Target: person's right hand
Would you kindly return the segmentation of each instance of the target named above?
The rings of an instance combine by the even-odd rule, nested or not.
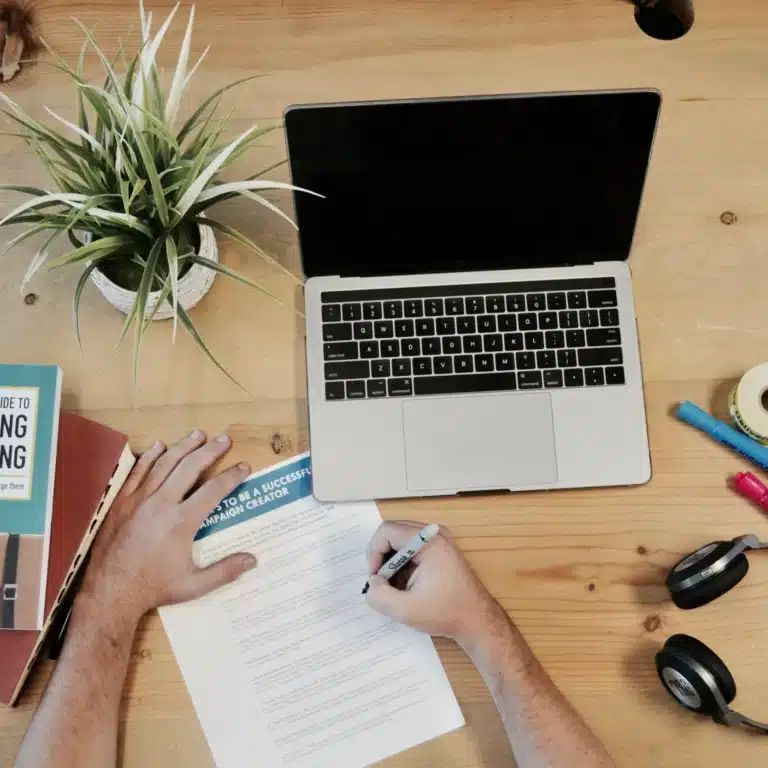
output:
[[[376,573],[392,552],[400,549],[422,529],[425,524],[412,522],[384,522],[371,540],[368,551],[370,579],[366,600],[375,610],[411,627],[429,634],[451,638],[466,648],[474,643],[501,618],[507,621],[503,609],[488,592],[467,560],[444,529],[414,557],[404,590],[398,589]]]

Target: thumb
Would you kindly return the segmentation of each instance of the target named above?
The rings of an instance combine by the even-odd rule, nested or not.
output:
[[[215,563],[198,570],[192,580],[192,589],[195,597],[200,597],[233,582],[244,573],[256,567],[257,561],[253,555],[248,553],[239,553],[230,555]]]
[[[375,574],[369,577],[369,588],[366,594],[366,600],[369,606],[378,612],[401,622],[405,621],[406,617],[409,596],[407,592],[395,588],[383,577]]]

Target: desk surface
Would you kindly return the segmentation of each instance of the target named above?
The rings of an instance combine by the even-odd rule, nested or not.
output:
[[[768,215],[768,7],[763,0],[696,0],[697,24],[685,39],[667,44],[646,38],[634,25],[631,7],[620,0],[410,0],[359,4],[351,0],[221,0],[199,4],[195,53],[213,44],[192,98],[252,72],[269,73],[229,98],[239,124],[278,118],[286,105],[297,102],[502,92],[655,86],[664,92],[663,114],[632,261],[644,369],[654,476],[644,488],[381,504],[384,516],[435,520],[451,527],[488,586],[514,617],[546,667],[623,766],[764,765],[764,741],[698,720],[677,707],[657,683],[652,656],[668,635],[685,630],[711,644],[730,664],[740,687],[737,705],[748,713],[768,719],[768,677],[763,662],[768,647],[768,563],[756,556],[751,574],[729,598],[690,614],[677,611],[666,598],[663,582],[668,565],[703,543],[752,531],[768,537],[768,521],[725,488],[726,475],[746,467],[737,457],[669,418],[668,407],[685,397],[721,412],[730,381],[765,358]],[[31,251],[3,260],[0,288],[0,360],[57,363],[64,367],[64,405],[129,433],[136,450],[159,438],[170,440],[194,426],[233,435],[236,456],[263,467],[307,446],[301,322],[294,314],[239,285],[219,280],[194,315],[208,343],[254,395],[251,400],[210,366],[185,337],[171,347],[168,324],[156,324],[147,335],[140,390],[131,386],[129,350],[111,354],[122,320],[90,286],[81,302],[85,355],[81,361],[70,323],[70,299],[78,276],[72,272],[41,276],[30,288],[40,296],[35,306],[24,305],[17,288]],[[158,617],[145,620],[135,645],[124,695],[123,764],[210,767],[210,756]],[[468,728],[389,761],[392,768],[496,768],[513,763],[499,720],[475,670],[454,646],[440,641],[439,649],[468,721]],[[114,50],[119,35],[136,35],[135,2],[62,4],[43,0],[41,17],[47,39],[65,56],[75,59],[81,36],[68,19],[74,12]],[[6,89],[27,107],[73,113],[69,88],[57,72],[40,65]],[[281,221],[232,204],[224,212],[291,268],[297,269],[296,240]],[[44,664],[14,711],[0,711],[0,765],[9,765],[50,670]],[[225,245],[222,258],[293,303],[296,287],[237,248]],[[2,182],[42,180],[37,164],[0,136]],[[284,156],[282,137],[277,137],[245,164],[256,169]],[[161,60],[168,68],[174,54],[171,46]],[[179,44],[181,23],[170,39]]]

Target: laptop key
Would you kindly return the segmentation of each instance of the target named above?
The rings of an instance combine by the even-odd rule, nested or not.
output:
[[[497,391],[510,391],[516,389],[515,373],[497,373],[479,374],[421,377],[416,379],[414,385],[415,395],[439,395],[473,393]]]
[[[511,333],[504,335],[504,347],[506,351],[515,351],[522,350],[524,345],[523,333]]]
[[[509,353],[500,353],[495,355],[495,362],[497,371],[503,371],[514,370],[515,366],[515,359],[513,354]]]
[[[353,331],[352,325],[347,323],[329,323],[322,325],[323,341],[327,342],[338,341],[346,341],[352,339]]]
[[[561,311],[559,314],[559,327],[562,329],[571,329],[578,328],[578,313],[575,311]]]
[[[480,352],[482,348],[481,336],[476,335],[463,336],[463,351],[466,353],[473,353]]]
[[[499,332],[512,332],[517,331],[517,316],[510,314],[499,315],[497,323]]]
[[[583,369],[577,368],[575,369],[566,369],[564,372],[565,387],[579,387],[584,385]]]
[[[529,389],[539,389],[543,387],[542,373],[539,371],[522,371],[518,373],[518,388],[522,390]]]
[[[429,337],[422,339],[422,354],[427,355],[440,355],[442,350],[441,344],[441,340],[437,337]]]
[[[465,334],[476,333],[477,329],[476,324],[476,320],[474,316],[464,316],[457,319],[457,329],[459,334]]]
[[[535,354],[532,352],[518,352],[516,355],[516,366],[518,370],[528,370],[535,369],[536,365]]]
[[[503,349],[503,337],[499,334],[488,334],[483,337],[483,346],[485,352],[496,352]]]
[[[525,345],[527,350],[538,350],[544,348],[544,334],[539,331],[535,332],[530,332],[525,334]]]
[[[602,309],[599,311],[600,321],[600,325],[604,327],[611,327],[619,325],[619,314],[617,309]]]
[[[376,338],[392,338],[394,335],[394,326],[392,320],[382,320],[374,323],[374,334]]]
[[[368,320],[376,320],[381,319],[383,315],[382,306],[380,302],[365,302],[362,306],[363,317]]]
[[[423,302],[419,298],[414,300],[406,300],[404,303],[404,313],[405,317],[412,318],[423,316],[424,312]]]
[[[589,310],[581,310],[579,313],[580,326],[583,328],[597,327],[599,323],[599,318],[597,310],[591,309]]]
[[[570,330],[566,332],[566,344],[568,347],[575,348],[586,346],[586,341],[585,332],[582,330]]]
[[[589,307],[617,307],[617,294],[615,290],[592,290],[588,292],[588,301]]]
[[[364,381],[346,381],[346,395],[347,399],[364,399],[366,395],[366,387]]]
[[[585,368],[585,380],[587,386],[600,386],[605,384],[605,381],[603,369],[598,367]]]
[[[538,329],[537,315],[533,313],[527,313],[519,315],[518,319],[518,326],[521,331],[534,331]]]
[[[443,337],[442,344],[444,354],[456,354],[461,352],[461,337],[455,336],[448,337]]]
[[[557,351],[557,363],[560,368],[569,368],[574,367],[578,364],[576,351],[572,349],[565,349]]]
[[[558,369],[550,369],[543,372],[544,384],[545,388],[563,388],[563,372]]]
[[[586,332],[586,337],[587,345],[591,347],[598,346],[616,346],[621,344],[621,336],[619,328],[607,328],[605,329],[591,329]]]
[[[483,296],[474,296],[470,297],[467,297],[465,301],[467,314],[481,314],[485,312],[485,302]]]
[[[442,317],[437,319],[436,326],[437,333],[440,335],[452,335],[456,333],[456,319],[453,317]]]
[[[394,378],[387,381],[388,389],[388,393],[390,397],[401,396],[409,396],[413,394],[413,380],[410,378]]]
[[[431,318],[426,318],[415,321],[416,335],[421,336],[435,336],[435,321]]]
[[[324,360],[328,361],[337,360],[356,360],[359,358],[357,342],[351,341],[352,342],[326,343],[323,345],[324,355]]]
[[[362,341],[360,344],[360,357],[364,359],[372,359],[380,357],[379,350],[379,342],[375,341]]]
[[[541,351],[536,354],[537,366],[541,369],[549,369],[556,368],[556,359],[555,352],[551,351]]]
[[[547,308],[550,310],[561,310],[566,308],[566,294],[561,292],[559,293],[551,293],[547,294]]]
[[[463,315],[465,310],[463,298],[449,298],[445,300],[445,314],[450,316]]]
[[[542,330],[550,330],[558,328],[558,320],[557,313],[553,312],[543,312],[539,314],[539,328]]]
[[[440,357],[436,357],[433,362],[435,374],[449,374],[453,372],[453,361],[452,357],[442,356]]]
[[[373,339],[373,324],[370,322],[358,322],[354,324],[354,335],[355,339]]]
[[[330,382],[326,382],[325,386],[326,400],[341,400],[345,399],[345,387],[343,381],[334,381]]]
[[[330,362],[324,365],[325,378],[327,381],[370,378],[370,364],[368,360],[360,361]]]
[[[579,365],[583,367],[594,366],[619,365],[623,363],[623,354],[621,348],[617,347],[608,347],[604,348],[583,348],[578,350],[578,357]]]
[[[412,374],[411,359],[398,359],[393,362],[393,376],[398,377],[405,376],[409,376]]]
[[[371,379],[366,382],[367,386],[367,395],[369,398],[386,397],[387,393],[386,381],[383,379]]]
[[[345,321],[357,321],[362,319],[362,311],[360,303],[350,303],[342,305],[342,316]]]
[[[483,333],[492,333],[496,331],[496,318],[492,315],[486,315],[478,317],[477,324],[478,332]]]
[[[620,366],[616,367],[609,367],[605,369],[606,379],[606,383],[610,385],[621,385],[625,384],[625,377],[624,368]]]
[[[338,304],[331,304],[327,305],[323,305],[321,311],[323,323],[333,323],[341,321],[342,317],[341,312],[341,306]]]
[[[425,357],[421,357],[419,358],[415,358],[413,362],[413,372],[415,376],[428,375],[432,375],[432,362],[431,358]]]
[[[403,339],[401,342],[401,354],[404,356],[417,356],[421,354],[421,348],[419,339],[414,338],[412,339]]]
[[[490,313],[500,313],[505,311],[505,302],[503,296],[489,296],[486,302],[486,311]]]
[[[493,355],[489,354],[479,354],[475,356],[475,369],[478,373],[483,372],[483,373],[492,372],[494,368],[493,359]]]
[[[584,291],[577,291],[567,293],[567,301],[569,309],[577,309],[586,308],[587,304],[586,299],[586,295]]]
[[[544,310],[546,307],[546,299],[545,294],[542,294],[529,294],[527,297],[527,309],[530,311],[535,311]]]
[[[444,314],[444,304],[442,299],[429,299],[424,301],[425,314],[430,317],[440,316]]]
[[[395,322],[395,333],[397,337],[411,337],[415,335],[415,328],[413,320],[399,320]]]
[[[371,375],[380,378],[388,378],[391,374],[391,361],[386,359],[378,360],[371,363]]]
[[[383,304],[383,314],[385,318],[392,319],[398,319],[403,317],[403,306],[401,301],[385,301]]]
[[[549,331],[545,333],[545,344],[548,349],[558,349],[565,346],[565,337],[563,331]]]
[[[454,367],[457,374],[471,373],[474,370],[473,359],[471,355],[459,355],[454,358]]]
[[[506,297],[506,307],[508,312],[513,313],[511,312],[517,313],[525,310],[525,297],[522,295],[510,295]]]
[[[399,356],[400,352],[400,342],[397,340],[393,340],[389,341],[381,341],[381,356],[390,358]]]

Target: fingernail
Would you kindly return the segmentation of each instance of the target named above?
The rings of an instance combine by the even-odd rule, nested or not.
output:
[[[164,448],[164,443],[163,445],[162,441],[158,441],[156,442],[155,442],[150,450],[153,452],[158,451]]]
[[[246,473],[250,473],[251,468],[250,468],[249,464],[245,463],[246,462],[242,462],[237,465],[237,466],[239,470]]]
[[[230,442],[230,440],[229,436],[223,435],[222,435],[215,438],[215,442],[223,444],[226,444]]]
[[[257,561],[256,557],[251,554],[244,554],[241,558],[241,566],[244,571],[251,570],[257,566]]]
[[[203,434],[202,430],[197,429],[193,431],[192,431],[189,436],[192,439],[200,439],[204,437],[204,432]]]

